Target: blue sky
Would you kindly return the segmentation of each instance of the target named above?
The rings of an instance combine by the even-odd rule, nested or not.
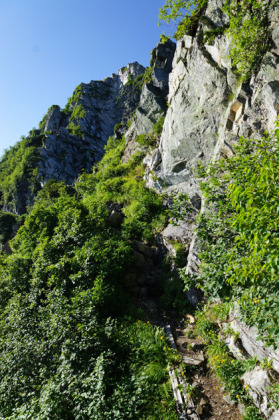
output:
[[[40,120],[52,104],[57,104],[63,107],[75,88],[79,83],[103,79],[130,62],[136,61],[145,66],[149,64],[151,50],[158,43],[162,29],[157,27],[159,8],[164,4],[164,0],[43,0],[0,0],[0,157],[4,150],[18,141],[21,135],[26,135],[33,127],[37,127]]]

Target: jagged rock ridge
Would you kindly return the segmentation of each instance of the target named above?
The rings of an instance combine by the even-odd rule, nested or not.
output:
[[[9,151],[10,156],[22,146],[24,152],[29,153],[32,149],[32,159],[24,163],[21,156],[22,152],[18,153],[18,164],[22,166],[21,172],[15,176],[15,172],[18,171],[17,165],[9,169],[10,180],[6,177],[0,184],[0,196],[2,196],[2,207],[5,211],[9,211],[20,214],[26,212],[26,206],[31,205],[37,192],[48,180],[53,179],[71,184],[83,170],[90,171],[93,164],[100,160],[104,152],[104,147],[109,136],[113,135],[115,125],[121,122],[125,125],[137,106],[140,98],[141,84],[145,68],[136,62],[120,69],[117,73],[101,81],[92,81],[87,84],[83,83],[77,87],[63,110],[57,105],[52,106],[39,125],[39,130],[33,130],[25,140],[26,145],[19,144]],[[0,170],[4,171],[8,154],[5,154],[0,164]]]
[[[89,170],[93,163],[102,156],[103,148],[108,136],[112,134],[114,125],[128,119],[134,110],[135,115],[129,128],[125,131],[125,124],[117,130],[118,135],[125,133],[127,144],[124,159],[128,159],[137,148],[137,135],[150,133],[159,116],[167,113],[159,147],[152,151],[145,160],[147,185],[158,190],[187,192],[196,211],[203,210],[202,199],[195,170],[200,162],[206,164],[222,155],[228,157],[233,154],[232,146],[242,134],[247,137],[257,137],[262,135],[264,131],[272,129],[278,113],[279,79],[278,53],[279,49],[279,16],[278,7],[272,10],[269,17],[273,43],[271,50],[263,58],[260,70],[244,83],[238,80],[233,72],[229,57],[230,41],[226,34],[216,36],[212,43],[201,42],[207,25],[204,21],[199,24],[196,36],[185,35],[175,46],[171,41],[157,47],[152,54],[150,80],[144,84],[141,91],[130,89],[129,72],[125,69],[102,82],[92,82],[87,85],[82,84],[65,113],[56,107],[51,110],[44,122],[43,130],[46,135],[44,147],[40,148],[39,172],[43,183],[52,178],[62,179],[69,183],[73,182],[81,169]],[[198,265],[197,252],[198,246],[195,234],[195,218],[190,218],[174,228],[169,225],[163,232],[165,244],[170,244],[172,239],[181,240],[186,246],[188,255],[187,262],[190,273],[196,270]],[[227,19],[222,10],[223,0],[211,0],[205,12],[205,16],[216,28],[225,25]],[[137,65],[132,71],[134,78],[143,73],[144,69]],[[79,129],[77,134],[71,133],[71,123]],[[262,343],[258,343],[263,355],[267,351]],[[195,293],[187,297],[196,304]],[[250,356],[254,355],[247,345],[246,351]],[[252,334],[247,330],[247,335]]]
[[[92,81],[88,84],[82,83],[77,87],[63,110],[57,105],[53,105],[40,123],[39,130],[33,130],[27,138],[28,147],[35,147],[32,163],[32,180],[30,180],[30,168],[22,171],[16,183],[7,187],[7,183],[0,180],[0,192],[3,210],[21,214],[26,212],[26,207],[32,204],[38,190],[49,180],[63,181],[70,186],[82,171],[91,171],[93,164],[97,162],[102,158],[107,140],[113,133],[120,138],[124,133],[127,139],[126,159],[130,156],[137,147],[135,140],[137,135],[151,133],[154,123],[167,111],[167,98],[169,87],[169,74],[172,69],[172,63],[176,46],[171,40],[164,44],[159,44],[153,51],[149,71],[146,76],[146,69],[136,62],[120,69],[117,73],[101,81]],[[4,156],[2,163],[7,158]]]
[[[109,136],[113,134],[115,125],[123,120],[127,121],[138,104],[140,92],[130,81],[144,73],[145,68],[137,63],[133,63],[121,69],[117,73],[101,81],[92,81],[87,84],[83,83],[75,90],[73,98],[66,107],[66,113],[55,107],[47,114],[44,132],[52,131],[46,135],[44,146],[40,151],[39,172],[43,183],[50,179],[63,180],[67,183],[72,183],[83,169],[89,171],[93,163],[98,161],[103,155],[105,145]],[[79,135],[71,135],[71,127],[78,127]]]

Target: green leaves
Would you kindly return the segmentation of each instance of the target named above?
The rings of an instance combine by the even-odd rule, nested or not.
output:
[[[236,70],[244,79],[250,76],[252,71],[256,69],[265,53],[268,49],[270,42],[270,34],[268,18],[268,14],[269,6],[268,2],[261,0],[244,0],[240,2],[236,0],[230,1],[226,0],[224,6],[224,11],[229,17],[230,21],[230,25],[227,32],[231,37],[232,41],[232,48],[230,54],[233,66],[235,66]]]
[[[223,11],[229,16],[229,26],[226,32],[231,38],[231,43],[232,47],[230,53],[232,64],[238,74],[244,79],[248,78],[255,69],[257,69],[262,58],[267,51],[271,41],[268,17],[269,5],[270,2],[262,0],[244,0],[240,1],[236,0],[226,0],[224,4]],[[207,4],[207,0],[166,0],[165,5],[160,9],[159,18],[159,26],[163,23],[169,24],[172,22],[177,24],[177,30],[174,36],[175,39],[179,39],[186,34],[195,35],[201,15]],[[225,28],[205,32],[205,43],[210,34],[211,42],[213,37],[223,33]]]
[[[66,187],[62,182],[49,181],[38,195],[36,202],[12,242],[13,254],[0,256],[0,417],[11,420],[26,419],[30,420],[65,419],[156,419],[160,418],[175,420],[176,414],[172,394],[168,392],[167,362],[171,356],[166,348],[166,342],[157,337],[163,333],[138,319],[143,316],[133,305],[123,286],[132,263],[132,239],[148,240],[152,242],[155,229],[163,224],[166,216],[161,197],[146,188],[142,179],[144,171],[142,163],[143,153],[135,153],[127,163],[122,162],[126,139],[110,138],[105,156],[91,174],[83,174],[74,188]],[[117,228],[110,225],[109,216],[114,208],[121,212],[122,222]],[[161,120],[156,127],[157,135],[163,126]]]
[[[160,9],[159,18],[159,27],[163,22],[170,25],[170,22],[177,23],[178,25],[177,30],[174,36],[175,39],[180,39],[184,35],[189,32],[192,34],[196,30],[199,18],[201,13],[207,4],[207,0],[166,0],[165,5]]]
[[[215,296],[235,300],[239,300],[243,318],[249,325],[257,325],[262,337],[269,344],[273,344],[279,339],[278,320],[277,310],[278,306],[279,244],[279,216],[278,207],[279,185],[279,150],[278,137],[276,131],[260,139],[250,140],[242,138],[235,151],[237,155],[226,161],[222,161],[210,169],[210,176],[206,183],[202,184],[202,188],[207,197],[207,204],[212,211],[202,216],[198,228],[202,252],[201,256],[202,262],[201,270],[197,277],[198,284],[206,293],[209,298]]]

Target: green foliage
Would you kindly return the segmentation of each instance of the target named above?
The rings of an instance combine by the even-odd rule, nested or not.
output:
[[[114,138],[110,138],[106,147],[106,153],[102,161],[97,164],[97,173],[90,176],[86,175],[82,176],[77,188],[90,194],[92,200],[93,195],[98,202],[106,204],[115,202],[121,205],[123,213],[125,217],[122,226],[122,230],[123,234],[131,238],[136,239],[142,238],[148,242],[152,241],[153,233],[157,230],[164,224],[166,217],[165,210],[162,204],[162,198],[157,194],[146,188],[143,179],[144,169],[142,163],[143,153],[139,152],[133,155],[127,163],[121,162],[125,146],[125,139],[117,140]],[[92,186],[88,189],[88,182]]]
[[[82,106],[81,104],[79,105],[74,107],[73,111],[72,112],[70,117],[70,121],[74,121],[80,119],[82,119],[85,115],[85,111]]]
[[[256,325],[260,333],[260,337],[270,345],[276,344],[279,338],[278,315],[278,278],[279,266],[278,243],[278,189],[279,181],[277,168],[279,163],[279,128],[270,135],[266,134],[262,139],[249,140],[242,138],[239,145],[235,151],[237,155],[226,161],[222,161],[210,168],[210,177],[201,185],[211,211],[205,214],[200,218],[198,231],[203,251],[201,255],[201,269],[197,277],[197,283],[204,291],[207,297],[225,298],[239,303],[243,319],[248,325]]]
[[[70,116],[69,121],[69,125],[68,123],[67,128],[72,135],[75,135],[79,137],[82,137],[82,132],[81,127],[79,123],[82,118],[84,118],[84,117],[86,113],[84,109],[81,104],[77,105],[75,102],[72,106],[73,107]]]
[[[232,48],[230,54],[233,66],[235,66],[237,73],[241,75],[243,78],[247,78],[253,70],[257,68],[262,58],[270,46],[270,32],[268,18],[268,14],[270,2],[263,0],[243,0],[239,2],[236,0],[226,0],[224,6],[225,13],[229,16],[230,24],[227,31],[232,40]]]
[[[143,77],[143,84],[149,83],[151,80],[152,73],[153,71],[153,67],[146,67]]]
[[[259,411],[254,405],[246,386],[243,386],[241,378],[243,374],[247,371],[247,362],[244,358],[240,360],[233,358],[231,353],[227,347],[225,342],[220,336],[219,327],[217,321],[221,322],[222,318],[216,318],[218,312],[222,314],[224,310],[227,312],[227,307],[223,305],[207,305],[196,314],[196,326],[198,334],[205,340],[207,354],[210,367],[214,370],[219,379],[224,390],[230,393],[231,396],[235,401],[243,404],[245,408],[245,419],[250,420],[254,419],[259,420],[263,419],[259,413]]]
[[[175,274],[170,275],[169,268],[165,273],[162,284],[162,291],[160,299],[160,304],[162,308],[166,313],[171,314],[172,318],[178,319],[179,320],[184,317],[189,310],[187,307],[187,301],[185,297],[183,281]]]
[[[170,39],[170,36],[166,36],[165,34],[161,34],[160,37],[160,41],[163,45],[164,44]]]
[[[223,11],[229,16],[229,28],[224,27],[212,28],[204,32],[204,42],[212,43],[215,37],[224,33],[225,29],[231,38],[232,47],[230,53],[230,57],[233,65],[237,73],[244,79],[250,76],[252,72],[257,69],[262,58],[268,49],[271,41],[268,17],[269,8],[272,6],[272,2],[263,0],[226,0],[224,4]],[[159,25],[163,22],[168,23],[173,22],[177,24],[177,30],[174,36],[175,39],[179,39],[186,34],[195,35],[199,22],[207,4],[207,0],[166,0],[165,5],[160,9],[159,18]]]
[[[184,220],[187,215],[192,212],[192,210],[187,193],[181,193],[173,192],[173,193],[169,198],[170,203],[169,205],[168,214],[170,221],[171,225],[178,226],[179,222],[180,221]]]
[[[67,126],[67,128],[72,136],[73,135],[74,135],[78,137],[82,138],[82,130],[80,125],[78,124],[77,126],[75,122],[71,121]]]
[[[132,239],[152,241],[154,233],[164,222],[166,217],[161,197],[145,188],[143,180],[142,152],[135,154],[126,163],[122,162],[126,139],[111,138],[106,147],[106,154],[91,174],[83,174],[74,189],[67,187],[61,182],[49,181],[39,193],[35,203],[12,242],[13,255],[0,255],[0,417],[11,420],[20,419],[36,420],[49,419],[149,419],[175,420],[177,416],[166,365],[177,357],[167,344],[163,332],[144,321],[142,313],[133,306],[123,287],[127,272],[133,262]],[[115,228],[110,225],[109,214],[112,205],[117,205],[125,216],[121,227]]]
[[[176,34],[175,32],[174,38],[178,40],[186,34],[194,35],[196,31],[198,22],[201,15],[207,4],[207,0],[166,0],[165,5],[160,9],[159,18],[159,26],[164,22],[169,24],[171,21],[178,24]]]
[[[144,135],[138,135],[136,138],[136,142],[139,146],[143,147],[147,147],[151,145],[150,139],[148,135],[142,134]]]
[[[5,243],[12,238],[14,232],[14,228],[20,224],[22,219],[18,216],[14,214],[1,211],[0,212],[0,243],[3,244]]]
[[[156,123],[154,124],[153,129],[153,133],[158,137],[160,136],[162,132],[165,119],[165,115],[161,115],[158,119]]]
[[[212,45],[216,37],[220,35],[224,34],[226,28],[224,27],[216,27],[218,28],[211,29],[204,32],[203,41],[205,43],[209,43],[207,44]]]
[[[78,102],[81,99],[82,95],[82,86],[81,84],[77,86],[73,93],[72,97],[68,98],[67,104],[66,105],[63,111],[67,114],[70,114],[73,108]]]
[[[5,152],[0,162],[0,204],[5,208],[9,207],[16,211],[18,205],[16,197],[16,192],[19,191],[23,195],[29,188],[33,191],[37,191],[39,188],[38,172],[36,167],[39,157],[38,148],[42,146],[45,137],[41,134],[37,134],[37,131],[33,131],[28,137],[24,137],[14,146]]]
[[[127,86],[129,86],[129,85],[134,87],[134,91],[138,93],[140,93],[141,92],[144,81],[144,73],[141,74],[134,77],[133,78],[131,74],[129,74],[128,79]]]
[[[276,384],[271,385],[269,389],[269,400],[271,401],[271,405],[277,410],[279,409],[279,385],[278,383],[274,383]]]

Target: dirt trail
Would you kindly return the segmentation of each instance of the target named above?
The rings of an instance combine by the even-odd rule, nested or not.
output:
[[[197,338],[190,338],[192,329],[184,329],[178,326],[176,328],[173,326],[172,330],[178,351],[182,355],[182,359],[186,364],[185,376],[188,383],[192,389],[193,397],[195,404],[197,413],[201,420],[241,420],[242,418],[236,406],[231,401],[228,395],[225,395],[217,378],[207,365],[206,357],[203,350],[204,346],[202,340]]]
[[[166,324],[170,324],[176,347],[182,357],[183,361],[186,365],[186,369],[183,373],[187,382],[190,394],[195,406],[195,411],[201,420],[241,420],[242,418],[238,410],[236,405],[231,402],[229,396],[224,393],[217,378],[207,365],[207,361],[204,352],[204,346],[202,340],[197,338],[192,338],[191,327],[184,329],[175,322],[173,322],[164,317],[159,310],[158,302],[154,299],[148,297],[144,297],[139,301],[139,305],[147,315],[151,324],[159,326],[163,328]],[[191,419],[187,414],[186,408],[186,419]]]

